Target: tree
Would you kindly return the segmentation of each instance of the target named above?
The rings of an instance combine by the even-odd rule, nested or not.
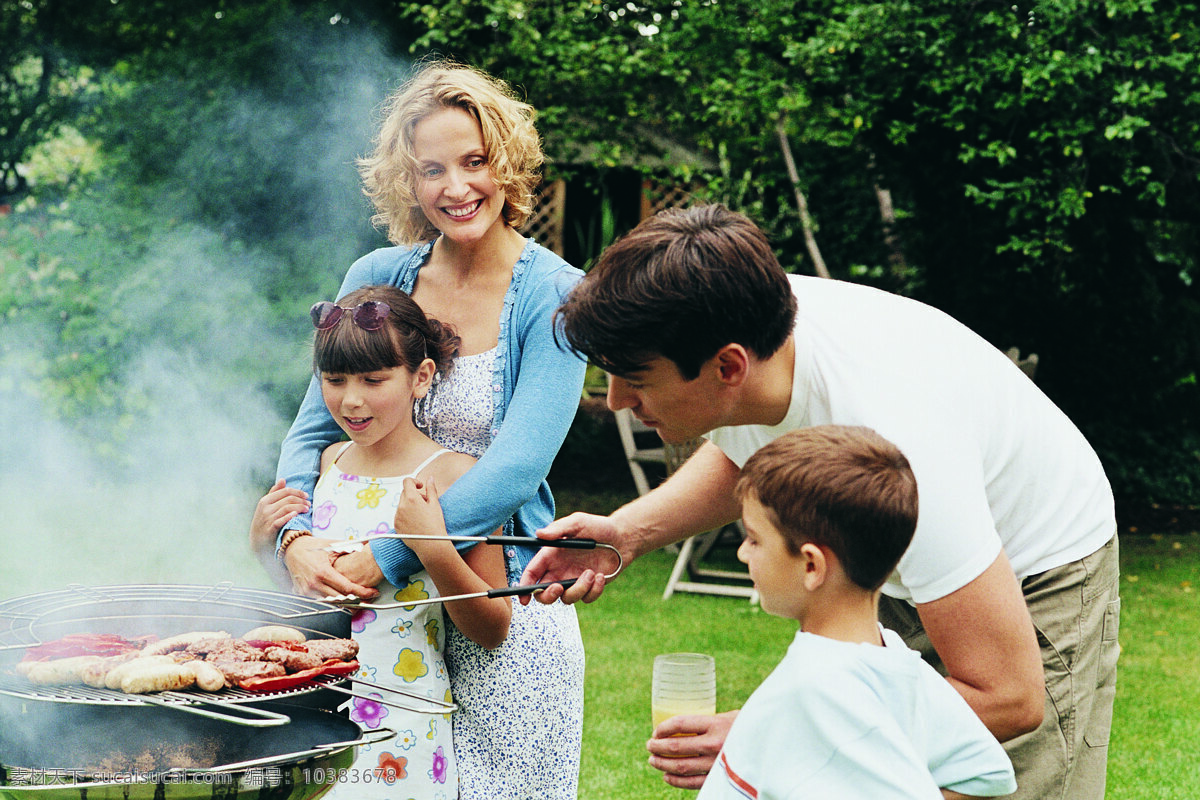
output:
[[[832,274],[915,296],[947,311],[998,345],[1040,353],[1039,384],[1085,428],[1126,491],[1165,499],[1200,492],[1200,289],[1200,19],[1196,3],[1160,0],[995,2],[819,0],[799,5],[785,0],[599,0],[297,1],[133,0],[0,0],[0,30],[17,31],[21,85],[0,99],[0,113],[44,131],[55,124],[18,103],[48,73],[66,93],[84,65],[95,70],[85,97],[106,103],[89,131],[101,137],[127,179],[140,186],[170,186],[184,211],[233,238],[262,242],[288,253],[279,286],[311,287],[313,252],[330,253],[332,238],[358,248],[367,240],[341,234],[360,208],[330,199],[331,173],[354,181],[346,151],[314,143],[364,142],[372,105],[401,75],[376,72],[359,81],[350,68],[389,64],[389,52],[454,55],[518,85],[535,107],[555,172],[637,165],[704,182],[708,196],[747,212],[768,230],[785,267],[813,272],[780,141],[795,154],[797,187],[807,199],[822,254]],[[0,121],[0,166],[19,162],[18,124]],[[294,219],[332,210],[346,215],[336,224],[297,237]],[[365,30],[378,37],[374,47],[350,34]],[[354,110],[338,116],[339,101],[350,96]],[[342,172],[309,169],[336,161]]]
[[[1179,499],[1200,492],[1199,374],[1200,364],[1200,18],[1196,3],[1129,0],[1105,2],[844,2],[607,2],[587,0],[549,4],[488,0],[482,3],[403,6],[396,11],[402,24],[416,30],[416,49],[451,53],[521,84],[540,111],[549,150],[568,163],[580,151],[611,162],[661,153],[655,142],[675,142],[710,152],[724,168],[710,178],[716,195],[748,211],[769,229],[786,265],[807,269],[774,132],[783,124],[795,151],[825,257],[835,275],[874,282],[930,302],[961,319],[998,345],[1039,351],[1041,385],[1084,427],[1122,481],[1117,490]],[[1178,453],[1169,471],[1157,470],[1147,440]],[[894,219],[885,230],[879,210],[883,191],[894,201]]]

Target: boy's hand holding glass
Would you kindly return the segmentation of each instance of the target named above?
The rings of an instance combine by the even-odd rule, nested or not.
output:
[[[654,736],[647,743],[647,749],[650,753],[649,765],[663,772],[663,780],[673,787],[694,790],[700,789],[724,743],[738,711],[734,710],[714,715],[684,716],[671,717],[655,729]]]

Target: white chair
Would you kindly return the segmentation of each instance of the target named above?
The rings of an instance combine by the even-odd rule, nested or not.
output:
[[[1039,357],[1037,353],[1032,353],[1022,358],[1020,354],[1019,348],[1014,346],[1005,351],[1006,355],[1019,367],[1026,376],[1033,380],[1035,377],[1039,361]]]
[[[705,567],[702,562],[715,547],[735,537],[738,543],[745,532],[739,521],[722,528],[695,535],[682,542],[663,595],[664,601],[676,592],[683,592],[743,597],[757,603],[757,596],[746,572]],[[619,409],[615,414],[617,428],[627,462],[640,497],[653,489],[646,466],[661,465],[664,478],[673,473],[704,440],[698,439],[676,445],[663,443],[654,430],[639,422],[629,409]]]
[[[666,449],[655,430],[638,421],[628,408],[615,411],[616,425],[627,462],[639,496],[648,493],[652,487],[645,465],[666,465]]]

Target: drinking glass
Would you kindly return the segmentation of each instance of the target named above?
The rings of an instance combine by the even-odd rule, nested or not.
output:
[[[652,720],[654,728],[670,717],[686,714],[713,715],[716,707],[715,662],[711,656],[697,653],[674,653],[655,656],[652,677]]]

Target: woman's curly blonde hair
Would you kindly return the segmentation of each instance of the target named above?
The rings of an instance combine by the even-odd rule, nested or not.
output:
[[[505,196],[503,216],[509,227],[520,228],[530,217],[544,159],[540,138],[534,125],[535,109],[519,99],[506,83],[479,70],[456,62],[441,59],[426,62],[405,85],[389,97],[383,107],[384,119],[374,143],[374,153],[357,161],[365,192],[377,210],[371,222],[387,230],[388,240],[401,245],[431,239],[439,233],[420,208],[416,194],[418,170],[413,150],[414,129],[421,120],[440,108],[461,108],[471,114],[480,124],[490,175]]]

